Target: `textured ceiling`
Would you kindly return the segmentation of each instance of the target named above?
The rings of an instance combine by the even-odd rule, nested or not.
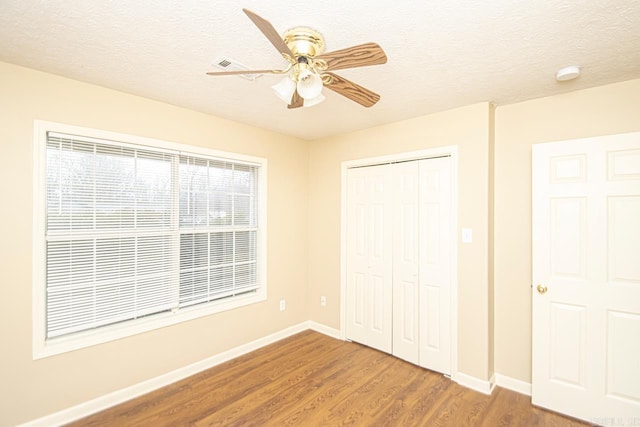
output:
[[[280,1],[128,0],[94,1],[62,0],[0,0],[0,60],[73,78],[311,140],[483,101],[492,101],[500,105],[640,77],[640,0],[403,0],[392,2],[377,0]],[[314,107],[288,110],[270,88],[280,77],[266,74],[252,82],[238,77],[209,77],[204,72],[218,70],[211,64],[222,54],[253,68],[281,68],[287,64],[242,11],[244,6],[270,21],[279,32],[302,24],[316,29],[324,35],[328,52],[371,41],[380,44],[388,55],[388,64],[340,71],[340,75],[381,94],[381,102],[367,109],[327,89],[325,102]],[[559,83],[553,78],[557,69],[569,65],[581,65],[583,75],[575,81]]]

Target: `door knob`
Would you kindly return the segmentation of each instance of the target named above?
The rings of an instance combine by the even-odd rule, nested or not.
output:
[[[543,285],[539,284],[538,283],[537,288],[536,288],[539,294],[545,294],[547,291],[547,287]]]

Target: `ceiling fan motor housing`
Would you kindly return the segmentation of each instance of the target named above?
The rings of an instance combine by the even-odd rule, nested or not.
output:
[[[295,27],[285,32],[283,38],[284,41],[296,58],[303,57],[308,58],[312,58],[323,53],[325,49],[325,44],[324,39],[320,33],[308,27]]]

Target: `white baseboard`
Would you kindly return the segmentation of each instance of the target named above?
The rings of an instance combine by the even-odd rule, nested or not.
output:
[[[235,358],[303,331],[309,329],[313,329],[321,333],[331,332],[332,328],[313,322],[306,321],[272,334],[215,355],[203,360],[156,377],[63,410],[28,422],[20,426],[25,427],[41,427],[56,425],[63,425],[90,415],[168,385]]]
[[[517,389],[513,389],[508,386],[497,383],[498,379],[498,375],[503,381],[506,379],[508,384],[516,384],[517,380],[497,374],[493,375],[489,380],[481,380],[475,377],[459,372],[458,372],[454,379],[457,383],[465,387],[475,390],[484,394],[490,395],[497,384],[498,385],[523,393]],[[313,321],[309,321],[309,328],[325,335],[338,339],[342,339],[340,330],[335,329]]]
[[[280,331],[226,351],[192,364],[91,400],[21,425],[23,427],[40,427],[66,424],[119,404],[173,383],[240,356],[308,329],[313,330],[336,339],[342,339],[340,331],[325,325],[312,321],[306,321]],[[530,384],[498,374],[492,376],[489,381],[481,379],[459,372],[455,376],[455,381],[461,385],[485,394],[490,394],[498,381],[498,385],[525,394],[530,394]]]
[[[472,376],[463,373],[459,371],[455,376],[455,381],[459,384],[463,386],[474,390],[484,394],[490,395],[495,387],[495,379],[493,375],[489,380],[482,380]]]
[[[312,321],[309,321],[309,328],[315,331],[336,339],[342,339],[340,330],[327,326],[323,324]]]
[[[531,396],[532,388],[531,383],[530,383],[500,374],[496,373],[495,376],[496,381],[496,385],[528,396]]]

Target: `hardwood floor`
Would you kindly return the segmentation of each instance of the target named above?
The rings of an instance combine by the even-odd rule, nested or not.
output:
[[[529,397],[497,387],[490,397],[462,387],[439,374],[420,368],[396,358],[358,344],[335,340],[311,330],[293,336],[143,396],[70,424],[74,426],[169,426],[184,425],[207,426],[263,426],[267,425],[324,426],[330,425],[391,426],[582,426],[586,424],[531,406]]]

